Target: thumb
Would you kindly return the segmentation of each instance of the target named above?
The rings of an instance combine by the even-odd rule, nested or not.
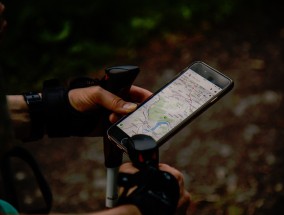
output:
[[[89,110],[91,110],[98,105],[103,107],[115,113],[120,114],[125,114],[129,113],[133,111],[137,108],[137,104],[131,102],[127,102],[125,101],[121,98],[102,88],[98,86],[93,87],[74,89],[69,92],[69,100],[72,106],[76,109],[83,112]]]
[[[133,111],[137,108],[137,104],[131,102],[127,102],[123,100],[123,99],[104,89],[98,86],[89,89],[92,89],[92,95],[89,96],[93,98],[93,103],[97,104],[115,113],[120,114],[125,114],[129,113]]]
[[[94,101],[93,102],[115,113],[120,114],[125,114],[129,113],[133,111],[137,108],[137,104],[135,103],[125,101],[121,98],[106,90],[100,87],[96,87],[92,95],[94,99]]]
[[[137,104],[136,103],[128,102],[124,101],[123,99],[115,95],[108,98],[105,98],[107,102],[107,99],[108,99],[109,103],[107,103],[105,103],[104,107],[114,112],[115,113],[122,114],[126,114],[132,112],[137,108]]]

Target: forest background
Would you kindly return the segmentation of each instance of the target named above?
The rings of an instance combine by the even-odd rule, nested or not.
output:
[[[196,60],[201,60],[226,74],[235,81],[235,87],[233,91],[183,130],[161,148],[161,161],[176,167],[185,174],[187,188],[192,194],[194,201],[199,202],[192,214],[227,214],[231,215],[252,214],[275,214],[274,211],[283,209],[284,187],[283,177],[284,173],[283,121],[284,35],[284,16],[279,5],[267,1],[223,0],[210,1],[184,0],[129,1],[83,0],[79,2],[63,0],[24,0],[2,0],[6,7],[5,16],[8,22],[7,31],[2,40],[0,51],[0,64],[4,71],[5,89],[8,94],[16,94],[29,90],[41,90],[43,81],[55,77],[64,80],[79,76],[102,77],[105,67],[129,64],[138,65],[142,70],[135,83],[150,90],[155,91],[181,70]],[[59,212],[84,212],[98,210],[104,207],[105,172],[101,138],[75,138],[53,139],[45,138],[39,141],[23,145],[34,154],[42,168],[53,191],[54,197],[53,210]],[[37,205],[37,195],[23,192],[25,204],[32,206]],[[20,182],[28,184],[28,176]]]

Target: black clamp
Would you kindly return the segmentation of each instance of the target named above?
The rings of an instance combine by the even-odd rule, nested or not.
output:
[[[128,154],[129,157],[135,167],[141,170],[152,167],[158,169],[159,157],[159,153],[158,146],[155,140],[150,136],[141,134],[137,134],[128,139],[124,139],[124,140],[122,144],[126,147]]]
[[[139,134],[128,139],[123,142],[128,151],[128,155],[134,166],[140,170],[136,174],[121,173],[119,174],[118,185],[124,188],[122,193],[118,201],[118,205],[128,204],[132,204],[136,205],[143,215],[157,215],[155,214],[173,215],[176,210],[179,198],[179,185],[177,179],[172,175],[170,173],[159,170],[158,166],[159,160],[159,156],[158,147],[155,140],[150,136]],[[128,194],[129,189],[134,187],[138,187],[130,194]]]

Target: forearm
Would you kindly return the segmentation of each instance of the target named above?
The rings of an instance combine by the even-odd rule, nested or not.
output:
[[[107,209],[97,212],[85,213],[81,215],[142,215],[141,213],[136,206],[132,205],[123,205],[109,209]],[[54,213],[50,213],[50,215],[64,215],[63,213],[59,213],[53,212]]]
[[[24,99],[25,98],[21,95],[9,95],[5,98],[7,98],[7,103],[13,128],[14,128],[15,136],[20,139],[24,139],[28,137],[30,133],[31,123],[28,106]]]
[[[122,205],[117,207],[109,209],[99,212],[97,212],[91,215],[93,215],[124,215],[142,215],[141,213],[136,206],[132,205]]]

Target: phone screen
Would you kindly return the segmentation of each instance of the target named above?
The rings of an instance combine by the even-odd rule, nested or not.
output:
[[[116,125],[130,137],[136,134],[146,134],[158,141],[171,131],[183,121],[192,115],[199,108],[206,103],[223,89],[214,84],[189,68],[172,82],[165,87],[135,111]]]

